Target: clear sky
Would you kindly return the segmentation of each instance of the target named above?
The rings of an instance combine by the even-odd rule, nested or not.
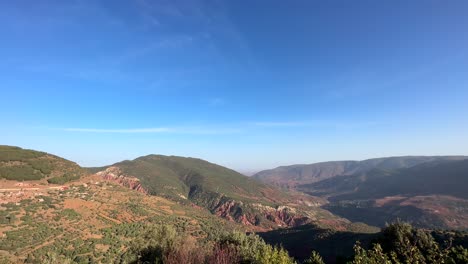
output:
[[[374,1],[275,1],[154,1],[146,0],[110,1],[85,0],[29,1],[0,1],[0,87],[1,91],[0,144],[13,145],[50,152],[89,166],[104,165],[150,153],[198,157],[242,171],[255,170],[296,163],[309,163],[328,160],[357,159],[397,155],[468,154],[468,1],[434,1],[428,0]]]

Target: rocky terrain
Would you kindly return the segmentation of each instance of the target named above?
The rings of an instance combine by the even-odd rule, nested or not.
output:
[[[133,190],[146,194],[148,194],[147,190],[144,189],[139,179],[135,177],[130,176],[123,174],[121,170],[119,168],[115,167],[109,167],[103,171],[97,172],[96,175],[103,178],[105,180],[113,182],[130,189]]]

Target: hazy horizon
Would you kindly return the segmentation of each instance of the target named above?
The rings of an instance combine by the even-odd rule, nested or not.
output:
[[[283,2],[259,1],[248,3],[233,1],[77,1],[5,1],[0,3],[0,37],[2,114],[0,118],[0,143],[49,152],[87,166],[102,166],[148,154],[158,154],[197,157],[243,172],[254,171],[285,165],[336,160],[360,160],[379,157],[417,155],[468,155],[468,103],[468,35],[466,31],[468,1],[343,1],[339,3],[328,1],[305,1]]]

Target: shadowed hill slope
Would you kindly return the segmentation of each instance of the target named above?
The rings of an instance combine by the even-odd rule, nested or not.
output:
[[[468,186],[468,160],[462,160],[460,161],[437,161],[421,164],[407,169],[391,170],[387,170],[375,169],[366,173],[336,177],[312,184],[299,187],[304,190],[309,190],[313,193],[320,192],[332,196],[334,200],[382,198],[387,196],[402,195],[448,195],[464,199],[468,199],[468,193],[465,188]]]
[[[405,168],[409,168],[426,162],[450,160],[460,160],[468,158],[464,156],[405,156],[401,157],[394,157],[370,159],[361,161],[335,161],[325,162],[303,165],[298,165],[284,166],[269,170],[262,171],[254,175],[253,177],[263,182],[276,185],[282,187],[295,187],[299,185],[309,184],[337,176],[351,175],[356,174],[365,173],[374,169],[391,170]]]
[[[437,160],[425,163],[407,169],[390,170],[374,169],[368,172],[346,176],[338,176],[318,182],[296,187],[300,190],[310,194],[326,197],[331,203],[323,207],[352,221],[361,221],[371,225],[382,226],[386,223],[399,219],[411,222],[416,226],[428,228],[447,228],[466,229],[468,225],[468,195],[467,191],[468,181],[468,160],[452,161]]]

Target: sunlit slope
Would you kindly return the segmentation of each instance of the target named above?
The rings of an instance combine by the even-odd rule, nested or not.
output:
[[[73,162],[47,153],[10,146],[0,146],[0,177],[9,180],[23,181],[34,180],[40,180],[45,179],[51,183],[56,183],[60,184],[71,180],[76,179],[85,174],[85,170]]]
[[[102,169],[100,175],[110,174],[114,171],[122,171],[122,177],[134,177],[139,179],[144,189],[150,194],[161,196],[183,203],[191,203],[206,208],[218,216],[247,225],[259,226],[265,228],[276,228],[280,226],[295,226],[314,221],[329,219],[339,219],[327,211],[319,208],[318,199],[300,194],[282,192],[274,187],[264,184],[230,169],[200,159],[171,156],[149,155],[130,161],[124,161]],[[98,171],[94,167],[92,171]],[[342,219],[338,221],[346,221]]]
[[[115,164],[119,167],[126,173],[138,177],[147,188],[150,193],[162,194],[179,197],[183,196],[188,197],[200,189],[206,192],[220,193],[237,200],[248,201],[274,201],[285,197],[278,193],[272,193],[272,189],[263,184],[258,182],[235,171],[200,159],[173,156],[149,155],[130,161],[125,161]]]
[[[149,232],[160,224],[169,224],[175,227],[178,235],[187,235],[198,240],[229,230],[249,230],[248,227],[224,220],[211,214],[208,210],[180,204],[161,197],[147,195],[93,175],[81,177],[78,181],[67,183],[63,189],[48,189],[45,185],[41,190],[25,189],[23,196],[3,196],[0,205],[0,263],[8,259],[7,263],[50,263],[44,260],[45,256],[52,253],[66,257],[77,263],[113,263],[121,257],[134,245],[135,240]]]

